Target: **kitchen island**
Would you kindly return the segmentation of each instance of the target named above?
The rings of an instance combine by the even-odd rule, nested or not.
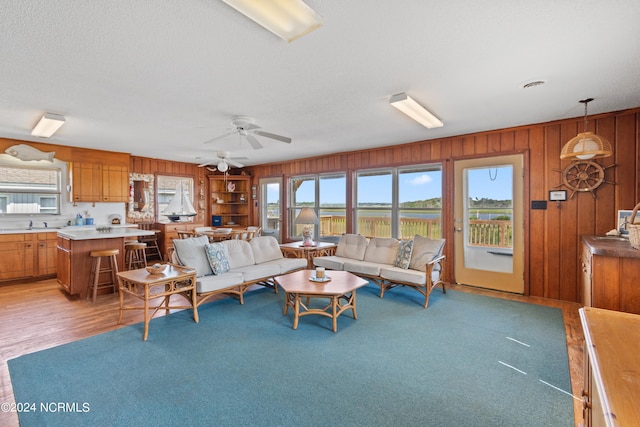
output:
[[[99,231],[95,228],[70,229],[62,229],[57,232],[57,280],[67,293],[80,296],[80,298],[86,298],[89,286],[91,269],[93,260],[89,253],[96,250],[119,249],[119,255],[117,256],[118,270],[124,270],[124,247],[125,241],[136,240],[138,236],[153,235],[154,231],[128,227],[113,227],[105,232]]]

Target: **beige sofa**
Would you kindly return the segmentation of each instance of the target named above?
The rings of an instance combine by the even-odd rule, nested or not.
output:
[[[424,309],[428,307],[430,292],[435,286],[440,285],[446,294],[445,283],[442,279],[444,273],[445,259],[443,252],[445,239],[431,239],[417,235],[413,239],[402,241],[392,238],[380,238],[376,237],[369,239],[361,235],[351,234],[343,234],[340,239],[336,249],[335,255],[314,257],[314,265],[328,269],[348,271],[359,276],[369,278],[380,287],[380,297],[382,298],[385,292],[397,286],[406,286],[416,289],[425,296]]]
[[[277,241],[273,236],[259,236],[250,241],[240,240],[227,240],[211,244],[206,236],[184,239],[175,239],[173,243],[175,248],[172,257],[172,262],[194,268],[197,272],[197,307],[215,295],[227,294],[237,297],[242,305],[244,301],[244,294],[250,286],[257,284],[271,287],[277,292],[274,277],[280,275],[307,268],[307,261],[303,259],[284,258]]]

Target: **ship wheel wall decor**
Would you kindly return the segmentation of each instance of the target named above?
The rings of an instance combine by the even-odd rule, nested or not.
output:
[[[577,161],[573,162],[562,171],[562,183],[555,187],[565,186],[572,191],[570,197],[572,198],[576,192],[590,192],[594,198],[596,197],[595,190],[603,183],[616,184],[605,180],[605,169],[616,165],[604,167],[593,161],[585,160],[583,161]]]

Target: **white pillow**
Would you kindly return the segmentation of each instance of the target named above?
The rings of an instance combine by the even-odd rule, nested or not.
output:
[[[445,243],[445,239],[432,239],[418,235],[414,235],[411,260],[408,268],[421,271],[426,271],[426,265],[427,263],[441,254]]]
[[[205,245],[209,243],[208,236],[200,236],[200,237],[181,239],[174,239],[173,243],[176,255],[181,264],[196,269],[197,277],[200,277],[213,274],[205,250]]]

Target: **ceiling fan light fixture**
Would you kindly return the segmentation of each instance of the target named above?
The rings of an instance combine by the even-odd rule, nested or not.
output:
[[[244,0],[222,0],[227,4],[286,41],[290,42],[318,28],[322,25],[321,17],[311,8],[301,0],[280,0],[266,1]]]
[[[222,160],[217,164],[217,168],[219,171],[224,173],[224,172],[228,171],[229,167],[226,161]]]
[[[560,159],[570,159],[587,160],[597,158],[603,158],[610,157],[613,153],[611,144],[607,139],[592,132],[587,132],[587,104],[593,100],[593,97],[578,101],[584,104],[585,108],[584,125],[584,132],[580,133],[565,144],[562,149]]]
[[[47,138],[52,136],[65,122],[65,117],[61,115],[50,113],[45,113],[41,118],[31,132],[31,135],[39,137]]]
[[[443,122],[412,98],[405,93],[398,93],[400,94],[393,95],[390,100],[390,104],[411,118],[429,129],[443,126]]]

